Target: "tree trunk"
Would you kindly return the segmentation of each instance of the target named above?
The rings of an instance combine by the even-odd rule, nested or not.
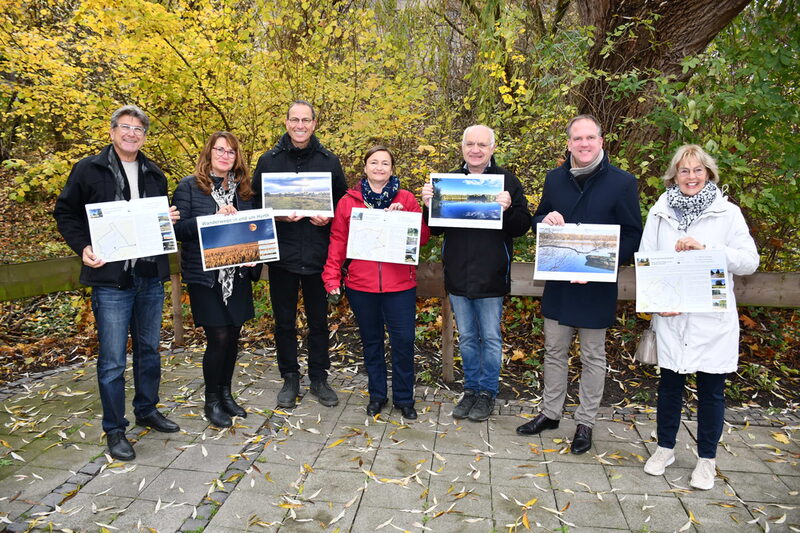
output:
[[[621,96],[612,94],[608,79],[616,74],[639,72],[639,78],[650,77],[652,72],[674,76],[677,81],[689,80],[692,71],[683,72],[681,66],[683,58],[703,51],[710,41],[737,15],[743,10],[749,0],[682,0],[678,1],[626,0],[575,0],[583,24],[595,27],[595,42],[589,53],[589,67],[594,71],[602,71],[606,75],[585,81],[578,89],[578,108],[580,113],[590,113],[598,117],[606,132],[616,132],[624,120],[633,121],[645,115],[652,109],[653,101],[647,97],[653,86],[646,86],[638,91],[630,91]],[[619,133],[627,141],[639,141],[643,143],[654,138],[657,133],[638,126]],[[607,149],[613,152],[620,142],[613,135],[607,144]],[[630,30],[614,36],[616,30],[627,23],[632,23]]]

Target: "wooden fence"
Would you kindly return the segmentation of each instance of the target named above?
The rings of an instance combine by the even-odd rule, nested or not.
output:
[[[81,287],[78,281],[81,263],[78,257],[63,258],[15,264],[0,265],[0,302],[62,291],[74,290]],[[758,272],[749,276],[735,276],[735,294],[739,305],[774,307],[800,307],[800,272]],[[447,383],[453,380],[454,324],[450,305],[444,289],[441,263],[421,263],[418,270],[418,297],[442,297],[442,377]],[[545,283],[533,280],[534,265],[530,263],[513,263],[511,273],[512,278],[511,295],[541,297]],[[170,254],[172,289],[172,308],[175,345],[183,345],[184,336],[181,303],[181,288],[178,255]],[[634,300],[636,291],[634,267],[622,267],[620,271],[618,299],[623,300]],[[264,268],[261,276],[266,280],[268,269]]]

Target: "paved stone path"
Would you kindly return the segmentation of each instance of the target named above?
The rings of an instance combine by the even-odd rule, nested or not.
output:
[[[280,383],[272,352],[249,354],[240,359],[236,388],[250,415],[227,432],[210,429],[202,416],[201,352],[176,350],[166,354],[161,394],[165,412],[183,428],[179,434],[161,434],[131,425],[128,434],[138,455],[134,462],[113,462],[105,453],[93,363],[23,381],[0,393],[0,530],[211,532],[271,531],[293,532],[346,531],[476,532],[517,531],[800,531],[800,449],[797,412],[730,411],[717,461],[720,472],[712,491],[691,491],[687,481],[696,460],[693,452],[696,426],[689,411],[679,434],[676,463],[661,477],[646,476],[641,467],[654,448],[654,411],[604,409],[594,431],[595,446],[589,453],[577,457],[568,452],[575,424],[566,416],[559,429],[531,438],[518,437],[513,430],[537,411],[530,401],[502,403],[487,423],[457,422],[450,417],[455,395],[446,390],[418,387],[419,420],[407,424],[396,410],[386,409],[377,421],[366,416],[366,377],[344,369],[335,370],[330,380],[342,399],[336,408],[325,408],[308,394],[292,412],[273,411]]]

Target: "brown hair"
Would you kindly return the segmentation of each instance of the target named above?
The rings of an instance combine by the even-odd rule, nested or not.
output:
[[[383,151],[389,153],[392,169],[394,172],[395,164],[395,158],[393,153],[388,147],[381,145],[375,145],[366,152],[363,161],[365,165],[370,157],[377,152]]]
[[[212,151],[218,138],[224,138],[232,149],[236,152],[234,163],[232,169],[235,181],[238,185],[238,195],[244,200],[248,200],[253,196],[253,192],[246,162],[241,154],[239,141],[232,133],[224,131],[217,131],[210,136],[199,156],[195,169],[195,177],[198,188],[205,194],[211,194],[212,182],[210,176]]]

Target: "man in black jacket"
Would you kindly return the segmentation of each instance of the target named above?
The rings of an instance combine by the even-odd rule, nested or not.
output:
[[[137,424],[165,432],[177,432],[180,428],[156,409],[161,374],[159,344],[164,293],[163,283],[169,276],[169,263],[166,255],[139,258],[135,260],[106,262],[93,252],[85,204],[162,196],[167,196],[167,181],[161,170],[140,151],[149,126],[149,119],[140,108],[130,105],[116,110],[111,117],[110,135],[112,143],[96,155],[85,158],[75,164],[57,201],[54,212],[58,228],[68,245],[83,261],[80,277],[81,283],[92,287],[92,306],[95,317],[99,343],[97,373],[103,412],[102,422],[111,456],[122,461],[135,459],[135,453],[124,432],[129,423],[125,417],[125,378],[127,342],[129,329],[133,343],[133,366],[135,393],[133,404]],[[174,222],[180,216],[174,206],[169,215]]]
[[[325,407],[338,405],[338,398],[327,382],[327,371],[330,366],[328,346],[327,297],[321,277],[326,260],[330,233],[330,217],[317,217],[287,216],[275,218],[280,260],[269,264],[270,295],[273,311],[278,364],[284,384],[277,397],[278,407],[294,408],[299,391],[300,369],[297,356],[298,346],[296,323],[298,297],[301,286],[308,325],[307,347],[308,351],[308,373],[311,383],[310,391]],[[334,207],[347,189],[343,171],[338,157],[323,147],[314,134],[316,126],[316,112],[310,103],[298,100],[290,104],[285,122],[287,133],[282,136],[275,147],[259,158],[253,177],[256,206],[263,206],[261,173],[331,172]]]
[[[577,329],[580,340],[582,366],[579,395],[580,403],[574,417],[577,425],[571,448],[573,454],[586,453],[592,446],[592,428],[604,392],[606,361],[604,345],[606,329],[614,323],[617,303],[617,283],[574,281],[546,281],[542,301],[545,343],[544,388],[540,414],[533,420],[517,428],[517,434],[534,435],[544,430],[558,428],[567,390],[569,348]],[[601,125],[592,115],[579,115],[570,121],[567,127],[569,156],[563,165],[549,172],[546,176],[542,198],[534,216],[534,222],[555,225],[568,223],[613,224],[620,226],[619,258],[620,264],[630,259],[637,250],[642,232],[642,224],[636,179],[631,174],[611,165],[602,147]]]
[[[502,361],[501,319],[504,296],[510,292],[510,270],[513,254],[513,238],[523,235],[530,227],[530,214],[522,187],[517,177],[495,164],[493,157],[495,146],[494,130],[482,125],[474,125],[465,129],[462,140],[463,164],[452,173],[475,174],[499,174],[504,176],[504,189],[495,199],[503,208],[503,229],[448,228],[432,227],[431,234],[444,234],[442,256],[446,288],[454,311],[459,333],[459,345],[464,375],[464,395],[452,412],[455,419],[467,418],[475,422],[486,420],[493,411],[495,398],[499,389],[499,377]],[[422,196],[426,218],[433,192],[432,184],[424,184]]]

